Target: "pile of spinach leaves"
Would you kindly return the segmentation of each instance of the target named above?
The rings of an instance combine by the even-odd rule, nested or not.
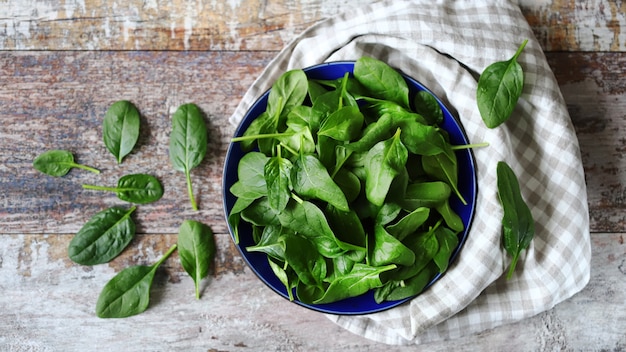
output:
[[[364,56],[355,62],[353,74],[334,80],[309,80],[304,71],[297,69],[286,72],[274,83],[268,97],[266,111],[253,121],[242,136],[234,138],[247,151],[238,164],[238,179],[229,190],[237,199],[227,218],[238,242],[238,226],[242,221],[251,224],[255,244],[245,250],[266,253],[271,268],[284,285],[292,300],[294,288],[298,301],[311,304],[330,303],[374,290],[376,302],[404,299],[420,293],[436,274],[446,271],[451,255],[459,243],[458,234],[464,230],[463,222],[450,206],[450,197],[457,197],[466,204],[457,187],[458,169],[454,146],[450,144],[447,132],[439,127],[444,115],[435,98],[426,92],[410,97],[408,85],[400,73],[382,61]]]

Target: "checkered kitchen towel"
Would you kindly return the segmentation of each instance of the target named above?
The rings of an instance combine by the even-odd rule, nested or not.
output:
[[[450,269],[436,284],[406,304],[383,312],[360,316],[327,316],[344,328],[370,339],[390,344],[413,344],[455,338],[523,319],[549,309],[582,289],[588,283],[590,271],[590,241],[586,190],[578,143],[562,95],[540,47],[517,5],[506,0],[450,1],[417,0],[411,1],[392,0],[360,7],[313,25],[285,47],[269,65],[246,94],[231,118],[232,124],[237,124],[250,106],[285,70],[304,67],[327,61],[354,60],[365,55],[380,59],[412,76],[434,91],[460,119],[472,143],[489,141],[490,147],[475,149],[479,190],[475,219],[463,249]],[[478,112],[475,97],[478,75],[492,62],[509,59],[525,39],[530,40],[518,60],[525,71],[525,83],[522,96],[512,118],[502,126],[492,130],[485,127]],[[502,209],[497,198],[496,163],[505,160],[515,171],[536,222],[536,234],[528,250],[523,252],[514,276],[507,281],[504,276],[511,259],[501,246],[501,227]]]

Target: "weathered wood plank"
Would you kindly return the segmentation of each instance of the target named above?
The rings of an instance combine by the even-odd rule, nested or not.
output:
[[[308,1],[298,0],[262,1],[257,0],[223,1],[140,0],[120,1],[91,0],[64,1],[4,0],[0,10],[0,50],[279,50],[298,33],[317,21],[374,1],[352,0],[343,1],[333,0]],[[539,1],[519,0],[520,7],[546,51],[626,51],[626,3],[609,0],[574,1],[570,0],[545,0]]]
[[[163,184],[166,193],[159,202],[137,207],[138,231],[146,233],[175,233],[183,218],[192,217],[211,222],[217,231],[226,232],[223,220],[221,177],[228,142],[235,129],[226,121],[246,89],[272,56],[268,53],[234,52],[70,52],[50,54],[40,53],[4,53],[0,55],[0,96],[0,155],[4,161],[0,167],[0,233],[41,233],[45,232],[70,233],[77,231],[90,216],[109,206],[125,204],[112,195],[83,190],[82,183],[114,185],[122,175],[130,173],[148,173],[157,176]],[[168,151],[171,116],[178,106],[188,102],[195,102],[205,113],[210,132],[209,150],[204,162],[191,172],[201,212],[192,211],[187,197],[184,176],[170,166]],[[134,152],[119,166],[101,141],[102,117],[112,102],[125,98],[135,103],[143,116],[140,137]],[[100,176],[74,169],[65,178],[54,178],[41,174],[32,168],[32,159],[47,149],[68,149],[75,154],[77,161],[101,169]]]
[[[208,221],[219,232],[226,233],[221,200],[221,174],[228,141],[234,130],[226,121],[244,92],[273,56],[271,52],[3,52],[0,56],[0,102],[0,156],[4,161],[0,167],[0,233],[74,233],[92,215],[106,207],[123,203],[115,197],[81,189],[81,183],[114,184],[121,175],[133,172],[150,172],[160,178],[166,190],[164,198],[157,203],[140,206],[136,213],[141,233],[175,233],[183,218],[191,217]],[[581,146],[583,162],[587,176],[592,232],[626,232],[624,204],[626,182],[625,135],[626,88],[623,74],[626,70],[626,53],[549,53],[548,58],[563,91]],[[204,163],[192,172],[196,192],[199,196],[201,211],[193,212],[188,204],[183,176],[170,168],[167,150],[171,115],[178,105],[192,101],[197,103],[207,115],[211,138],[209,154]],[[101,143],[101,119],[110,104],[119,98],[134,101],[142,114],[143,127],[137,149],[119,166]],[[30,164],[36,155],[50,148],[68,149],[74,152],[78,161],[102,169],[101,176],[75,170],[63,178],[52,178],[36,172]]]
[[[66,351],[105,350],[264,351],[405,351],[406,347],[383,346],[352,334],[334,325],[322,315],[291,303],[275,294],[257,279],[243,263],[227,235],[217,234],[218,256],[215,269],[203,283],[204,289],[201,300],[195,300],[192,281],[182,270],[177,254],[173,254],[163,265],[155,280],[150,308],[139,316],[123,319],[105,320],[96,318],[94,312],[95,302],[102,287],[116,272],[129,265],[154,263],[176,240],[176,235],[160,234],[139,236],[123,254],[110,263],[91,267],[76,265],[67,259],[65,251],[71,237],[67,235],[18,235],[2,235],[0,254],[0,350],[61,350]],[[476,335],[445,342],[429,344],[412,350],[437,351],[507,351],[600,350],[621,351],[626,349],[626,318],[623,304],[626,300],[626,233],[616,234],[593,234],[592,239],[592,279],[583,291],[548,311],[518,323],[504,326]]]
[[[590,207],[591,229],[598,232],[615,231],[626,228],[626,213],[624,209],[626,205],[626,131],[626,56],[618,53],[590,53],[586,54],[564,53],[553,53],[548,55],[549,62],[555,73],[565,99],[579,140],[588,189],[588,200]]]

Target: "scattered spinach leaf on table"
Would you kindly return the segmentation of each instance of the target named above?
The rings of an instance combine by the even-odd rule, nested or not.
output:
[[[122,100],[112,104],[105,114],[103,122],[103,140],[106,147],[115,157],[118,163],[122,163],[123,158],[131,152],[135,145],[139,137],[140,121],[140,116],[136,107],[130,101]]]
[[[535,232],[535,224],[530,209],[522,197],[518,179],[511,167],[505,162],[502,161],[497,163],[497,178],[498,194],[504,213],[502,221],[503,229],[503,244],[505,249],[513,258],[508,271],[507,278],[512,277],[521,252],[529,246]]]
[[[65,175],[73,168],[78,168],[89,171],[96,174],[100,174],[100,171],[94,168],[76,163],[73,155],[71,152],[64,150],[49,150],[38,155],[33,162],[33,167],[37,170],[45,174],[56,177],[60,177]]]
[[[476,93],[476,97],[478,108],[485,125],[489,128],[495,128],[509,119],[522,93],[524,82],[524,72],[517,59],[529,40],[525,40],[511,59],[504,61],[496,62],[488,66],[479,77],[478,85]]]
[[[174,244],[157,262],[150,266],[140,265],[132,266],[124,269],[114,276],[103,288],[98,298],[96,305],[96,313],[99,318],[122,318],[136,315],[145,311],[148,307],[150,299],[150,291],[154,277],[158,268],[176,249],[178,245]]]
[[[87,265],[94,265],[108,262],[117,256],[125,249],[135,236],[135,224],[130,215],[136,210],[135,205],[128,210],[117,207],[111,207],[96,214],[87,221],[71,240],[68,249],[68,254],[71,260],[78,264]]]
[[[199,108],[194,103],[188,103],[180,106],[172,117],[172,130],[170,136],[169,153],[170,161],[174,169],[178,171],[184,172],[186,180],[188,194],[193,210],[199,210],[193,194],[192,183],[190,174],[191,170],[199,165],[205,157],[207,150],[208,140],[206,124]]]
[[[208,275],[210,267],[214,260],[216,251],[215,241],[213,233],[210,227],[198,221],[192,220],[186,220],[180,225],[178,236],[178,252],[182,266],[189,275],[194,280],[196,298],[200,299],[200,281]]]
[[[92,190],[114,192],[119,199],[132,203],[141,204],[151,203],[160,199],[163,194],[163,189],[159,180],[154,176],[146,174],[130,174],[121,177],[118,182],[116,187],[110,187],[94,185],[84,184],[82,188]]]

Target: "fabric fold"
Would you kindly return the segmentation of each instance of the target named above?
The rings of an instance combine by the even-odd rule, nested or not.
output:
[[[467,240],[457,259],[437,283],[404,305],[382,312],[359,316],[327,316],[334,322],[352,332],[373,340],[390,344],[414,344],[460,337],[523,319],[547,310],[581,290],[588,283],[591,257],[586,187],[577,139],[557,82],[533,33],[517,5],[505,0],[488,0],[472,2],[415,0],[378,2],[319,22],[303,32],[285,47],[267,67],[249,89],[231,117],[230,122],[237,125],[250,106],[286,70],[339,60],[355,60],[362,56],[375,57],[413,77],[432,90],[461,121],[471,143],[489,142],[489,147],[474,149],[479,190],[475,217]],[[522,96],[510,120],[498,128],[486,129],[478,111],[475,97],[478,76],[490,63],[509,59],[525,39],[529,41],[518,59],[526,74]],[[496,164],[500,160],[508,162],[518,176],[523,194],[536,221],[536,235],[531,245],[522,255],[514,276],[507,281],[503,276],[511,260],[501,245],[502,209],[497,197]]]

